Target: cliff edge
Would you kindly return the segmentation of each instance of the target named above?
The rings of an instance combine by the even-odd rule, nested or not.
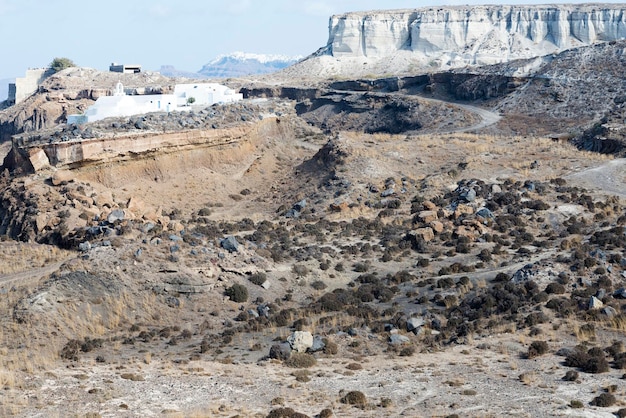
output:
[[[622,4],[593,4],[565,5],[502,5],[435,7],[405,10],[354,12],[331,16],[329,23],[329,37],[327,45],[318,52],[316,58],[326,61],[333,57],[338,73],[348,69],[352,73],[358,68],[355,63],[365,68],[361,71],[378,73],[387,69],[389,73],[429,69],[436,70],[501,63],[517,59],[537,57],[561,52],[568,49],[626,38],[626,6]],[[382,63],[386,63],[387,68],[381,68]]]

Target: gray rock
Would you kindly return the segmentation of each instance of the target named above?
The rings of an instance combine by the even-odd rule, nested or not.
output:
[[[230,252],[234,252],[238,251],[239,246],[238,242],[234,236],[228,236],[220,241],[220,246],[226,250]]]
[[[468,188],[460,193],[460,197],[466,201],[467,202],[473,202],[476,198],[476,193],[474,189],[472,188]]]
[[[174,308],[178,308],[180,305],[180,301],[178,298],[169,296],[171,297],[167,297],[165,301],[168,306]]]
[[[250,309],[246,311],[250,317],[257,318],[259,317],[259,313],[255,310],[254,309]]]
[[[590,300],[588,305],[589,309],[599,309],[603,307],[604,306],[603,302],[594,296],[591,296]]]
[[[79,244],[79,250],[83,252],[88,252],[92,247],[89,241],[86,241]]]
[[[393,345],[399,345],[404,344],[410,342],[409,338],[403,335],[395,334],[394,334],[389,337],[389,343]]]
[[[313,337],[311,333],[307,331],[294,331],[288,338],[287,340],[292,350],[298,352],[303,353],[307,351],[313,344]]]
[[[614,297],[624,299],[626,299],[626,288],[622,287],[621,287],[614,292]]]
[[[291,346],[287,343],[282,343],[278,344],[275,344],[270,347],[269,357],[273,359],[277,359],[283,361],[288,359],[291,355]]]
[[[313,342],[312,346],[307,350],[312,353],[316,352],[321,351],[325,348],[325,343],[323,342],[323,338],[319,335],[315,335],[313,338]]]
[[[480,208],[476,213],[476,215],[484,219],[494,219],[495,217],[493,213],[487,208]]]
[[[387,188],[389,189],[385,189],[382,193],[381,191],[381,197],[387,197],[393,195],[395,192],[396,191],[392,188]]]
[[[600,288],[596,293],[595,297],[600,300],[602,300],[606,295],[606,290],[602,288]]]
[[[262,287],[266,290],[270,288],[271,284],[269,280],[267,280],[260,286]]]
[[[169,239],[172,241],[181,241],[183,240],[182,237],[178,236],[174,234],[170,234],[172,235],[169,235]]]
[[[614,308],[610,306],[606,306],[602,308],[601,312],[609,318],[612,318],[618,314],[617,310]]]
[[[502,188],[497,184],[493,184],[491,187],[491,192],[495,194],[496,193],[500,193],[502,192]]]
[[[423,326],[425,322],[423,318],[413,317],[408,320],[406,325],[407,331],[414,332],[419,328]]]
[[[306,199],[304,199],[300,201],[293,205],[293,209],[299,212],[300,212],[307,206],[307,202]]]
[[[108,215],[107,220],[107,222],[112,224],[118,221],[121,221],[125,219],[125,215],[123,210],[119,209],[115,209]]]
[[[262,304],[257,307],[257,311],[259,315],[263,317],[268,318],[270,313],[270,308],[266,304]]]
[[[287,211],[284,216],[287,218],[297,218],[300,216],[300,212],[299,211],[292,208]]]

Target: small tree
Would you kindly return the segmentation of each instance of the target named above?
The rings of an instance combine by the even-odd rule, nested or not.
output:
[[[68,58],[62,58],[56,57],[58,58],[54,58],[52,62],[50,63],[50,67],[55,73],[70,67],[75,67],[76,65],[73,61]]]
[[[192,105],[196,101],[195,97],[189,97],[187,100],[187,104],[190,105]]]

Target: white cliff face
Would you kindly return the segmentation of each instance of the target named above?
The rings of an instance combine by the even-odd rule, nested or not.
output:
[[[390,11],[349,13],[330,17],[328,50],[335,58],[352,57],[382,58],[400,51],[410,51],[425,64],[429,62],[441,67],[452,67],[498,63],[520,58],[527,58],[559,52],[570,48],[588,45],[596,42],[617,40],[626,38],[626,6],[622,4],[588,4],[580,5],[512,6],[514,5],[469,6]]]

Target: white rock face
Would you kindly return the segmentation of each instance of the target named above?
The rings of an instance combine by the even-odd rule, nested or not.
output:
[[[626,39],[626,6],[622,4],[587,4],[583,5],[559,5],[517,6],[513,5],[467,6],[390,11],[358,12],[332,16],[329,25],[328,51],[336,58],[352,58],[357,57],[380,58],[402,51],[409,51],[423,63],[429,63],[433,66],[444,67],[491,64],[521,58],[536,57],[598,42]]]

